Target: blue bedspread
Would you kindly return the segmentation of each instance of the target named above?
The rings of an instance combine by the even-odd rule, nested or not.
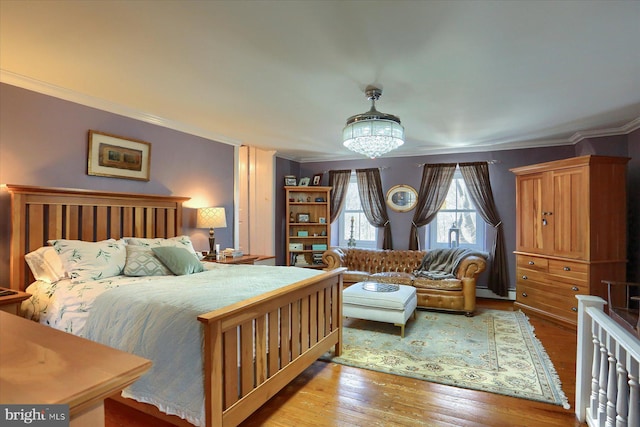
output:
[[[166,413],[177,415],[196,425],[204,425],[203,346],[203,327],[197,319],[199,315],[315,275],[320,272],[309,269],[278,267],[237,265],[232,267],[216,269],[188,276],[172,277],[162,277],[151,282],[128,285],[109,290],[96,297],[83,334],[86,338],[153,360],[153,367],[136,382],[123,391],[123,396],[154,405]]]

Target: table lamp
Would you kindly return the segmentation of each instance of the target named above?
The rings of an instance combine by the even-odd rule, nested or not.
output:
[[[208,259],[215,258],[216,254],[214,250],[215,243],[214,228],[224,228],[227,226],[226,221],[225,209],[222,207],[206,207],[197,209],[197,221],[196,228],[209,228],[209,240],[210,250],[205,258]]]

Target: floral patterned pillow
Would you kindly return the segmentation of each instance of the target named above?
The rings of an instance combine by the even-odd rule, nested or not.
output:
[[[112,239],[98,242],[89,242],[83,241],[58,239],[60,240],[49,240],[48,243],[53,247],[60,257],[67,275],[74,284],[103,279],[114,276],[121,275],[126,261],[125,241]]]

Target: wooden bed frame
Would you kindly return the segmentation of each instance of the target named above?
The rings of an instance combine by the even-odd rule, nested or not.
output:
[[[268,293],[198,316],[204,332],[204,373],[206,426],[234,426],[239,424],[297,376],[323,354],[333,348],[336,355],[340,355],[342,348],[342,270],[334,270]],[[182,233],[182,203],[189,199],[181,197],[7,185],[11,199],[10,287],[22,291],[34,280],[24,260],[24,255],[46,244],[47,240],[60,238],[93,241],[125,237],[173,237]],[[163,414],[152,406],[118,396],[117,400],[178,425],[192,425],[177,417]]]

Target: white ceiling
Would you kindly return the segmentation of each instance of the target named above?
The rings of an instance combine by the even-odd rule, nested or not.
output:
[[[342,147],[340,136],[347,117],[370,108],[362,90],[374,82],[384,89],[377,109],[399,116],[406,130],[406,144],[391,155],[400,156],[554,145],[575,142],[577,132],[604,131],[624,133],[640,126],[640,1],[119,1],[0,1],[0,68],[3,81],[232,144],[244,144],[277,150],[282,156],[301,161],[361,158]]]

